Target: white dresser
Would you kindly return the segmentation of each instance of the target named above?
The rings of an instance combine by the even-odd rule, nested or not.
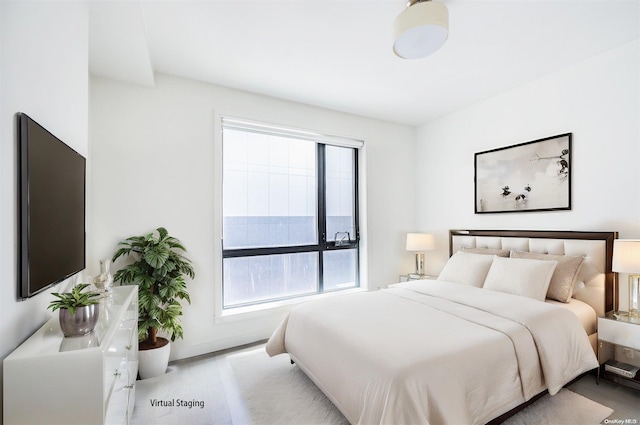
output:
[[[101,301],[99,322],[92,333],[81,337],[65,338],[59,328],[58,313],[3,361],[4,387],[4,425],[28,424],[54,424],[77,425],[100,424],[129,424],[135,400],[135,384],[138,366],[138,354],[137,331],[138,301],[137,286],[112,287],[112,294]]]

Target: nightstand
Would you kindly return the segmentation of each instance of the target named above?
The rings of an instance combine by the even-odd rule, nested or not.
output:
[[[433,280],[437,279],[437,276],[423,275],[418,275],[414,273],[410,273],[410,274],[399,275],[399,282],[405,282],[415,280],[422,280],[426,279],[429,280]]]
[[[609,380],[635,389],[640,391],[640,372],[635,368],[640,368],[640,320],[630,318],[623,312],[616,313],[608,312],[605,317],[598,317],[598,358],[600,366],[598,378]],[[630,374],[624,370],[631,370]]]

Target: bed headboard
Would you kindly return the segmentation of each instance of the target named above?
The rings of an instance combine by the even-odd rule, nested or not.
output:
[[[614,309],[615,289],[617,285],[617,274],[612,272],[612,264],[613,242],[618,236],[617,232],[546,231],[516,230],[449,230],[449,256],[464,247],[471,248],[482,248],[505,249],[559,255],[584,256],[585,260],[581,266],[579,280],[576,284],[573,297],[592,306],[599,317]]]

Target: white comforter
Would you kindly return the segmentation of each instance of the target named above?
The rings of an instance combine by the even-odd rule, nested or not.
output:
[[[482,424],[508,411],[547,387],[552,395],[573,378],[599,365],[587,337],[578,319],[570,312],[552,305],[521,297],[447,282],[431,281],[415,281],[400,284],[386,290],[348,295],[306,303],[295,308],[273,334],[266,347],[269,355],[288,353],[353,424]]]

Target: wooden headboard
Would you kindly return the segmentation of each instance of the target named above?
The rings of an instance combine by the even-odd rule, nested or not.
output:
[[[585,256],[585,260],[581,269],[581,281],[574,290],[574,297],[591,305],[599,316],[604,316],[605,313],[614,309],[614,298],[617,305],[617,294],[615,290],[617,286],[617,274],[612,272],[612,264],[613,242],[618,236],[617,232],[548,231],[532,230],[477,230],[458,229],[449,231],[449,256],[464,247],[504,249],[561,255]]]

